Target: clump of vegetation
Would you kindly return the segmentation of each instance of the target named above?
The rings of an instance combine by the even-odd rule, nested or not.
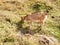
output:
[[[53,7],[46,4],[48,3],[45,2],[37,2],[32,6],[34,10],[39,11],[40,10],[49,11],[53,9]]]

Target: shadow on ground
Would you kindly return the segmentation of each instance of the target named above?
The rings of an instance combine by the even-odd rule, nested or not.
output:
[[[30,29],[30,26],[28,26],[24,28],[23,28],[22,24],[25,23],[23,21],[19,21],[16,25],[17,25],[17,29],[20,31],[22,32],[20,33],[27,34],[32,34],[32,35],[41,31],[41,26],[39,26],[35,29],[31,30],[33,29]]]

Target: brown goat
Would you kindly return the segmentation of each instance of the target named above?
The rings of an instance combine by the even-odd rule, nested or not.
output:
[[[35,12],[29,15],[23,16],[25,17],[21,17],[22,21],[27,20],[31,22],[33,25],[34,20],[36,23],[36,21],[41,23],[41,26],[43,26],[46,20],[47,16],[47,12],[43,12],[37,11],[39,12]]]

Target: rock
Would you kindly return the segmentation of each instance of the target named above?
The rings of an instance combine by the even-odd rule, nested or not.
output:
[[[39,41],[41,45],[58,45],[58,43],[57,39],[53,38],[55,37],[51,37],[44,35],[40,35],[39,37]]]

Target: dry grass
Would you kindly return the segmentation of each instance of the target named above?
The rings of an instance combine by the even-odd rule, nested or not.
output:
[[[59,5],[58,5],[60,2],[58,3],[52,2],[52,4],[46,2],[47,4],[45,5],[50,6],[52,6],[49,8],[48,8],[49,12],[48,15],[48,19],[46,21],[45,26],[44,26],[42,31],[40,31],[40,29],[39,24],[35,23],[33,23],[37,26],[33,26],[27,27],[27,23],[28,25],[27,21],[23,24],[21,21],[21,16],[25,16],[27,14],[31,14],[33,12],[37,11],[37,8],[37,7],[34,8],[33,6],[37,4],[39,5],[43,5],[40,7],[38,7],[39,10],[46,10],[47,6],[46,8],[44,4],[43,4],[44,0],[43,1],[41,0],[43,2],[40,2],[40,0],[22,0],[24,1],[20,0],[0,0],[0,45],[49,45],[47,44],[52,45],[60,45],[58,43],[58,39],[60,42],[60,10],[59,12],[60,9],[58,8],[57,8],[58,6],[59,8]],[[50,10],[49,9],[52,7],[55,9]],[[52,5],[57,4],[56,6],[57,6],[56,8],[55,7],[55,6]],[[53,39],[51,38],[49,37],[53,37]],[[48,43],[46,42],[48,39]],[[53,15],[54,18],[52,18]],[[46,38],[46,40],[43,39]],[[58,2],[57,0],[55,1]],[[51,41],[53,42],[50,42]]]

